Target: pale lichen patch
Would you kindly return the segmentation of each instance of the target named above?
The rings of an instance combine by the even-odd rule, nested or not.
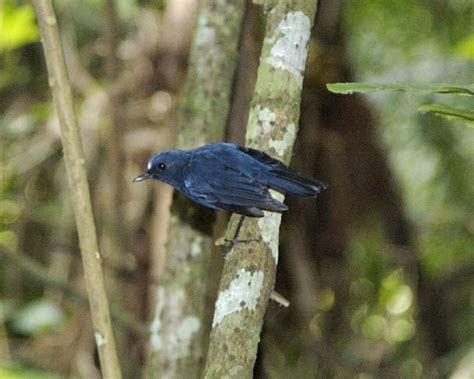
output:
[[[239,364],[234,366],[229,369],[228,373],[230,377],[236,377],[241,376],[238,374],[241,374],[245,368],[243,365],[242,365]]]
[[[161,325],[162,325],[161,319],[161,315],[165,304],[165,291],[163,287],[158,288],[157,296],[154,317],[150,326],[150,343],[152,351],[159,351],[162,345],[162,342],[160,334]]]
[[[235,277],[231,282],[228,289],[220,292],[216,302],[214,318],[212,326],[214,327],[220,323],[227,315],[246,309],[251,310],[255,310],[258,300],[260,297],[263,283],[264,275],[262,271],[251,272],[244,269],[240,269]]]
[[[198,25],[196,33],[196,45],[201,46],[215,45],[216,35],[215,28],[208,26],[208,19],[204,16],[201,15],[198,19]]]
[[[202,236],[198,235],[196,235],[191,245],[191,256],[194,257],[195,257],[201,254],[202,252],[202,244],[203,240]]]
[[[254,109],[250,112],[248,125],[247,128],[247,139],[254,140],[258,139],[261,135],[269,133],[275,124],[277,119],[277,115],[267,107],[262,108],[261,106],[257,104]]]
[[[195,316],[187,316],[181,323],[178,328],[176,332],[177,338],[180,341],[190,341],[192,337],[195,333],[199,331],[201,324],[200,319]]]
[[[282,139],[279,140],[275,139],[271,139],[269,142],[269,146],[272,147],[279,156],[283,157],[288,147],[292,146],[296,136],[296,127],[294,123],[290,123],[287,127]]]
[[[266,107],[264,108],[258,112],[258,120],[261,125],[264,134],[270,133],[272,128],[276,121],[276,114],[269,109],[269,108]]]
[[[276,69],[280,69],[292,73],[295,77],[299,86],[302,87],[303,75],[307,55],[311,24],[310,19],[303,13],[299,11],[295,12],[289,12],[285,18],[279,23],[278,30],[283,34],[272,46],[269,57],[264,61]]]
[[[101,334],[97,332],[94,333],[94,334],[97,347],[99,348],[105,344],[106,342],[106,341],[105,337]]]
[[[269,212],[265,212],[265,217],[258,219],[258,225],[261,232],[262,239],[269,247],[276,264],[278,263],[278,251],[279,233],[279,229],[281,218],[281,214],[277,213]],[[284,201],[284,196],[276,191],[270,190],[273,197],[281,201]]]
[[[150,344],[153,352],[160,351],[165,356],[174,356],[178,358],[188,356],[189,350],[193,337],[201,329],[201,323],[198,317],[194,315],[185,315],[186,296],[184,290],[180,289],[170,290],[160,287],[158,290],[158,295],[155,308],[155,317],[151,323],[150,332]],[[170,325],[170,329],[165,331],[162,327],[163,324]]]

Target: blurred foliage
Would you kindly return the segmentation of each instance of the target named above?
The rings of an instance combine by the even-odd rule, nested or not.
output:
[[[344,14],[350,65],[357,81],[368,83],[388,83],[336,89],[340,91],[363,91],[378,119],[377,136],[390,164],[403,198],[404,209],[412,223],[418,249],[420,269],[439,305],[448,309],[447,318],[438,322],[448,328],[450,349],[438,362],[440,374],[473,373],[472,356],[474,347],[474,298],[472,294],[474,237],[474,131],[458,119],[433,116],[432,111],[472,120],[473,96],[456,96],[460,93],[473,94],[472,74],[474,66],[473,0],[419,1],[400,0],[385,2],[371,0],[345,2]],[[49,97],[47,80],[32,8],[29,3],[9,0],[0,3],[0,249],[26,255],[48,267],[54,267],[53,251],[71,260],[71,277],[78,274],[80,263],[76,260],[77,244],[64,210],[68,205],[59,138]],[[397,250],[389,243],[380,225],[382,214],[351,227],[350,241],[344,256],[350,284],[343,314],[349,322],[343,338],[334,342],[339,355],[322,358],[340,369],[340,377],[346,377],[355,369],[361,377],[379,377],[376,367],[397,367],[399,376],[409,378],[430,377],[420,340],[423,332],[419,324],[417,305],[420,300],[415,278],[409,276]],[[39,286],[0,256],[0,322],[5,323],[14,346],[37,340],[75,322],[72,312]],[[80,67],[90,75],[94,85],[103,81],[103,3],[97,0],[56,2],[59,23],[75,68]],[[85,90],[75,87],[78,118],[83,129],[100,234],[105,229],[102,205],[108,182],[105,152],[107,145],[103,98],[91,86]],[[120,0],[118,4],[120,44],[119,51],[120,64],[126,70],[132,58],[144,62],[140,69],[150,69],[156,62],[138,55],[137,46],[161,21],[158,16],[166,4]],[[301,357],[301,345],[290,343],[283,346],[272,346],[272,378],[303,377],[309,368]],[[316,311],[303,333],[311,335],[317,343],[323,344],[330,325],[328,316],[340,300],[334,288],[325,287],[318,290]],[[151,123],[146,117],[150,112],[149,89],[141,87],[128,97],[124,112],[127,123],[139,129]],[[136,245],[143,246],[143,233],[150,225],[139,222],[136,215],[149,208],[146,192],[135,192],[127,203],[127,219],[132,221]],[[53,374],[42,374],[19,367],[0,366],[0,378],[54,378]],[[139,169],[134,163],[136,153],[129,153],[124,175],[131,178]],[[126,141],[127,149],[132,150],[137,137],[129,134]],[[373,92],[382,86],[407,92]],[[145,258],[132,256],[133,265],[144,265]],[[164,94],[170,99],[168,88],[153,88]],[[60,269],[52,274],[69,276],[69,271]],[[146,138],[157,144],[161,140],[152,134]],[[347,367],[337,360],[340,355],[349,361]],[[436,83],[458,83],[440,88]],[[319,364],[312,355],[311,368]],[[165,61],[167,67],[177,63]],[[404,87],[393,82],[410,84]]]
[[[433,1],[422,1],[400,0],[388,2],[366,1],[351,2],[345,9],[346,22],[350,32],[349,38],[352,43],[347,44],[352,57],[355,61],[359,77],[386,75],[392,81],[399,81],[404,75],[413,77],[420,81],[433,81],[433,75],[442,73],[435,65],[443,66],[449,62],[438,61],[444,59],[451,61],[463,57],[456,52],[460,43],[465,43],[472,34],[472,1],[468,0]]]
[[[350,289],[351,297],[351,302],[355,308],[351,321],[351,327],[355,332],[375,341],[383,341],[389,345],[393,345],[410,339],[414,336],[415,327],[413,316],[413,291],[407,284],[402,270],[393,268],[386,254],[386,245],[381,235],[360,232],[355,235],[347,252],[347,258],[350,266],[358,277],[352,284]]]
[[[35,22],[35,18],[33,6],[30,4],[16,6],[14,1],[10,0],[0,2],[0,54],[19,48],[26,44],[37,42],[39,39],[39,33]]]
[[[10,86],[26,84],[30,76],[30,68],[26,65],[21,65],[19,49],[24,46],[39,41],[39,33],[35,22],[35,18],[33,6],[29,3],[21,5],[17,2],[13,0],[0,1],[0,65],[2,68],[0,71],[0,92]]]
[[[474,59],[474,34],[471,34],[462,39],[457,43],[455,51],[456,51],[456,54],[462,57],[470,59]]]
[[[3,365],[0,361],[0,378],[5,379],[59,379],[63,377],[53,373],[48,373],[30,368],[22,366],[18,364],[7,364]]]
[[[369,94],[368,98],[379,114],[380,124],[378,134],[388,155],[393,170],[400,183],[406,210],[417,231],[417,243],[421,252],[421,269],[438,297],[439,304],[449,311],[439,323],[447,323],[450,341],[460,350],[443,361],[442,375],[453,373],[458,359],[469,353],[474,343],[474,326],[472,322],[474,303],[468,282],[473,280],[474,216],[474,136],[472,128],[465,128],[463,124],[472,122],[473,99],[469,96],[455,96],[463,94],[471,95],[474,63],[472,52],[473,14],[473,2],[461,0],[428,2],[399,0],[392,2],[365,1],[349,3],[345,13],[348,28],[348,46],[357,78],[362,83],[333,84],[331,90],[348,93],[352,91],[402,90],[407,92],[393,94],[378,92]],[[365,232],[356,235],[349,253],[350,260],[362,278],[355,281],[378,296],[367,295],[372,300],[369,305],[361,299],[355,315],[364,314],[363,321],[357,325],[367,337],[382,336],[388,341],[399,344],[400,352],[404,350],[416,360],[405,365],[421,372],[407,377],[420,377],[423,365],[413,336],[421,332],[415,321],[412,307],[413,289],[393,263],[382,243],[373,245],[380,233],[369,235]],[[438,118],[429,114],[419,114],[417,110],[455,117]],[[433,83],[457,83],[446,88]],[[473,376],[474,369],[472,363],[468,371]],[[404,308],[408,309],[399,314],[395,310]],[[402,85],[393,82],[408,83]]]

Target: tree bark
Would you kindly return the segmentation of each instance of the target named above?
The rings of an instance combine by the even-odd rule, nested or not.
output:
[[[154,318],[152,322],[151,346],[152,352],[148,370],[148,377],[171,378],[192,378],[199,377],[203,364],[211,315],[206,304],[208,304],[209,274],[211,270],[211,253],[213,246],[211,232],[214,213],[199,208],[181,196],[175,196],[168,239],[166,262],[158,291]],[[189,68],[185,82],[182,99],[178,111],[178,148],[187,149],[223,139],[225,126],[230,105],[230,95],[234,73],[237,63],[237,52],[244,7],[244,0],[221,1],[213,0],[203,0],[200,4],[194,38],[190,54]]]
[[[246,219],[240,237],[244,239],[258,239],[258,242],[239,244],[227,255],[217,297],[205,373],[205,378],[216,378],[229,377],[248,378],[252,377],[263,320],[269,298],[274,286],[275,276],[278,259],[278,247],[279,229],[281,218],[280,214],[266,212],[265,217],[260,219]],[[302,85],[311,29],[316,10],[317,1],[282,1],[275,2],[264,2],[264,8],[267,13],[267,24],[257,77],[257,81],[247,127],[246,140],[247,145],[263,150],[285,162],[289,163],[298,126]],[[233,216],[226,234],[231,235],[235,229],[238,217]],[[276,195],[281,201],[284,195]]]

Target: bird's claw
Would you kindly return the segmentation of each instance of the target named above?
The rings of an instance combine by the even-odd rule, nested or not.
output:
[[[223,256],[226,256],[234,247],[236,245],[239,243],[243,243],[258,242],[258,240],[256,239],[240,240],[242,239],[224,239],[225,243],[223,250]]]

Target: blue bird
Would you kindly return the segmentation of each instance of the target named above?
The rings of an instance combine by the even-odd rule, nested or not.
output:
[[[282,193],[305,197],[314,197],[327,188],[326,184],[320,181],[305,177],[286,166],[280,161],[261,151],[228,143],[213,143],[191,150],[170,150],[152,156],[144,173],[136,177],[133,181],[137,182],[149,179],[159,180],[172,186],[195,202],[206,207],[217,210],[226,210],[241,215],[234,237],[224,249],[226,253],[238,242],[242,242],[237,238],[245,216],[252,217],[264,217],[263,211],[268,211],[282,213],[288,209],[286,205],[270,195],[269,188]]]

